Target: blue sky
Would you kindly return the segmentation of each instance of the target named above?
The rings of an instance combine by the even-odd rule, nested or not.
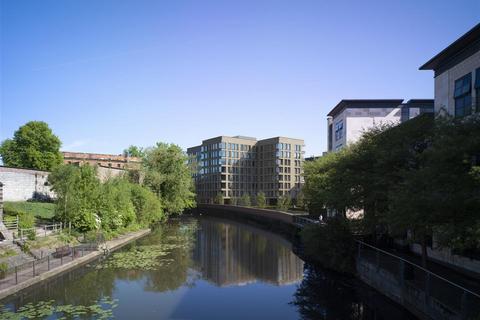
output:
[[[340,100],[346,98],[433,98],[433,74],[417,68],[480,21],[480,0],[422,1],[415,0],[393,1],[262,1],[227,1],[55,0],[1,0],[0,139],[9,138],[20,125],[31,120],[45,120],[63,142],[63,150],[110,153],[119,153],[130,144],[149,146],[158,141],[173,142],[184,148],[198,144],[204,139],[220,135],[245,135],[260,138],[279,136],[302,138],[306,141],[307,155],[318,154],[326,149],[326,114]]]

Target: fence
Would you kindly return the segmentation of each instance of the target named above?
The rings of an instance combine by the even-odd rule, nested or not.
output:
[[[34,233],[36,237],[45,237],[48,235],[60,232],[65,229],[66,225],[61,222],[60,223],[56,223],[47,225],[41,225],[37,227],[29,228],[18,228],[18,232],[16,240],[23,240],[27,239],[30,235]],[[71,226],[68,227],[71,228]]]
[[[364,281],[408,308],[427,315],[434,319],[480,319],[480,295],[466,288],[405,259],[357,240],[358,248],[357,268],[359,275]]]
[[[306,226],[307,225],[313,224],[317,224],[322,223],[318,220],[316,220],[309,218],[307,218],[303,216],[296,215],[294,216],[293,217],[293,223],[298,226],[302,228]]]
[[[19,218],[18,215],[13,219],[7,219],[3,218],[2,223],[3,221],[3,225],[7,228],[6,229],[10,230],[14,230],[18,229],[19,222]]]
[[[59,251],[48,255],[40,259],[35,260],[4,270],[0,270],[0,290],[7,288],[20,283],[58,267],[65,263],[70,262],[78,258],[82,257],[89,252],[97,251],[99,245],[95,244],[85,244],[72,247],[66,246]]]

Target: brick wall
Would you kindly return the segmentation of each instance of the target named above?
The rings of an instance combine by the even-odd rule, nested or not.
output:
[[[43,171],[16,168],[4,167],[0,166],[0,181],[3,185],[3,201],[25,201],[33,198],[35,194],[52,197],[56,196],[50,189],[50,187],[47,182],[49,172]]]

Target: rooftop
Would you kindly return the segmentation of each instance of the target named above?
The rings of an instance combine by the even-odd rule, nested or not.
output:
[[[472,55],[474,53],[480,50],[480,22],[470,30],[455,41],[419,68],[421,70],[435,70],[439,69],[443,66],[457,63]]]
[[[342,99],[326,116],[333,117],[341,112],[346,108],[376,108],[395,107],[399,105],[403,102],[403,99]]]

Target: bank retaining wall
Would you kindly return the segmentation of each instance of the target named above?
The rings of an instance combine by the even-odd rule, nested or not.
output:
[[[8,167],[0,166],[0,181],[3,185],[3,201],[24,201],[36,198],[46,197],[53,198],[55,197],[55,193],[51,189],[47,181],[49,172],[45,171],[26,169]]]

